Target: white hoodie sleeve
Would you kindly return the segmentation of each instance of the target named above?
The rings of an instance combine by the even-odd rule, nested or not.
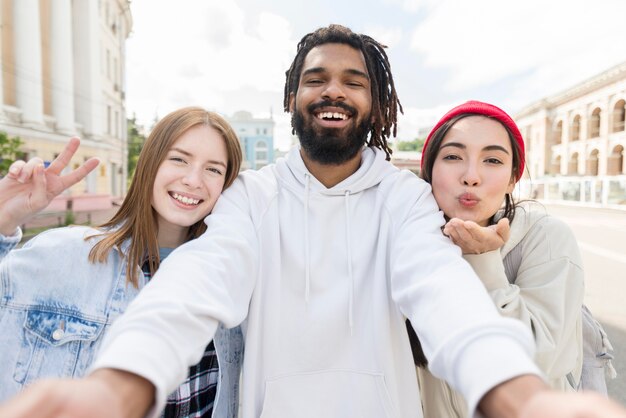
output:
[[[460,249],[442,234],[440,229],[444,221],[427,186],[421,195],[403,202],[408,212],[403,219],[397,218],[396,232],[392,252],[391,276],[392,295],[404,315],[410,319],[420,339],[433,374],[444,379],[464,396],[468,403],[470,413],[475,415],[478,403],[486,392],[498,384],[517,376],[525,374],[541,374],[532,360],[533,344],[530,332],[520,323],[498,314],[483,285],[462,257]]]
[[[199,361],[206,346],[212,339],[219,321],[231,328],[245,319],[255,281],[258,261],[258,245],[254,227],[249,213],[246,194],[241,181],[237,181],[219,200],[213,212],[207,219],[208,230],[204,235],[177,248],[163,263],[154,277],[131,304],[125,314],[116,321],[103,342],[103,346],[92,369],[107,368],[121,369],[144,377],[156,386],[156,401],[150,415],[155,416],[163,408],[167,396],[185,378],[188,367]]]
[[[572,371],[578,377],[582,361],[581,309],[584,293],[584,274],[579,250],[574,235],[567,226],[556,218],[546,216],[532,226],[518,245],[522,247],[521,260],[514,284],[510,284],[504,273],[502,261],[488,256],[466,256],[484,282],[497,308],[502,315],[520,320],[533,332],[537,348],[535,359],[538,365],[547,376],[549,383],[557,389],[565,389],[565,376]]]

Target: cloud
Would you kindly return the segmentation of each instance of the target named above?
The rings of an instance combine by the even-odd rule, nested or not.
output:
[[[293,58],[296,42],[293,38],[291,26],[287,19],[275,14],[263,12],[251,18],[246,17],[244,11],[232,0],[213,2],[190,0],[172,2],[161,0],[134,0],[131,5],[135,22],[133,34],[127,43],[128,108],[136,112],[140,122],[153,121],[156,112],[160,115],[177,107],[195,104],[229,113],[246,107],[245,103],[229,108],[218,108],[230,103],[227,99],[230,92],[249,87],[261,92],[282,92],[284,81],[284,72]]]
[[[620,40],[626,38],[626,27],[623,23],[623,18],[626,14],[626,2],[611,0],[594,2],[592,6],[581,0],[554,0],[550,1],[528,0],[524,2],[505,2],[497,0],[444,1],[431,12],[412,34],[411,48],[423,56],[427,67],[449,70],[450,77],[444,87],[447,91],[460,91],[484,86],[511,77],[526,75],[530,82],[542,81],[542,87],[547,87],[549,82],[564,88],[571,84],[615,64],[615,55],[619,56]],[[607,48],[612,49],[611,54],[607,54]]]
[[[402,28],[397,27],[393,28],[386,27],[374,25],[365,28],[364,32],[379,42],[385,45],[390,48],[393,48],[400,43],[403,37],[403,33]]]
[[[425,8],[431,7],[436,4],[438,0],[385,0],[384,2],[389,4],[398,5],[404,10],[410,13],[415,13]]]

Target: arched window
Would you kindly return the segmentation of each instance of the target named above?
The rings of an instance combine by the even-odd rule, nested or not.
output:
[[[562,142],[563,128],[563,121],[559,121],[556,126],[555,130],[553,134],[553,143],[556,144],[561,144]]]
[[[578,175],[578,164],[579,154],[576,152],[572,154],[568,163],[568,169],[567,174],[570,175]]]
[[[561,158],[561,156],[559,155],[554,158],[552,163],[551,165],[551,169],[550,173],[554,175],[556,175],[560,174]]]
[[[622,145],[618,145],[613,148],[611,153],[608,158],[607,165],[607,175],[619,175],[624,173],[624,148]]]
[[[619,100],[615,105],[613,109],[612,116],[612,122],[613,120],[611,132],[621,132],[625,130],[626,108],[626,100]]]
[[[586,175],[595,176],[599,175],[598,174],[598,158],[599,152],[597,149],[593,149],[591,153],[587,159]]]
[[[573,120],[572,122],[571,131],[571,136],[570,140],[573,141],[578,141],[580,138],[580,123],[581,119],[580,115],[576,115]]]
[[[600,136],[601,111],[601,109],[599,108],[595,108],[592,113],[590,121],[589,134],[589,138],[595,138]]]

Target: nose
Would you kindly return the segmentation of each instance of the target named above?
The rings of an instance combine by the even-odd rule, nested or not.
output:
[[[463,185],[468,186],[474,187],[479,185],[481,180],[479,171],[477,165],[471,163],[467,165],[466,169],[463,174],[462,179]]]
[[[189,167],[184,174],[181,181],[186,186],[192,189],[196,189],[202,186],[202,168]]]
[[[341,83],[337,80],[332,80],[327,83],[323,92],[322,93],[322,97],[323,99],[332,101],[343,100],[345,99],[345,94],[342,87]]]

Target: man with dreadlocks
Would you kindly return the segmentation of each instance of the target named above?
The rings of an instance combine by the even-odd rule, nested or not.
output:
[[[111,330],[93,374],[80,384],[48,384],[47,393],[60,391],[65,396],[45,396],[47,416],[82,417],[140,416],[154,402],[153,414],[161,408],[166,396],[185,375],[186,367],[196,362],[221,321],[228,327],[244,322],[246,345],[242,383],[242,415],[246,418],[282,418],[305,417],[343,418],[422,417],[414,366],[404,322],[407,316],[416,327],[433,372],[445,378],[465,395],[472,410],[480,408],[487,417],[517,416],[525,401],[528,416],[540,417],[544,407],[560,395],[549,395],[531,359],[532,338],[523,324],[500,316],[470,267],[462,259],[459,251],[439,231],[444,221],[426,184],[409,173],[397,170],[387,160],[391,152],[386,141],[396,129],[397,111],[401,110],[384,47],[368,36],[355,34],[345,27],[332,25],[307,35],[299,42],[297,54],[287,74],[284,103],[301,144],[284,159],[257,172],[244,172],[219,201],[208,221],[208,233],[176,250],[161,266],[152,282]],[[612,415],[606,405],[593,408],[604,417],[626,417],[618,411]],[[7,416],[29,416],[26,408],[7,410]],[[557,415],[553,409],[545,417],[573,417],[575,413]],[[560,402],[556,409],[573,404]]]

